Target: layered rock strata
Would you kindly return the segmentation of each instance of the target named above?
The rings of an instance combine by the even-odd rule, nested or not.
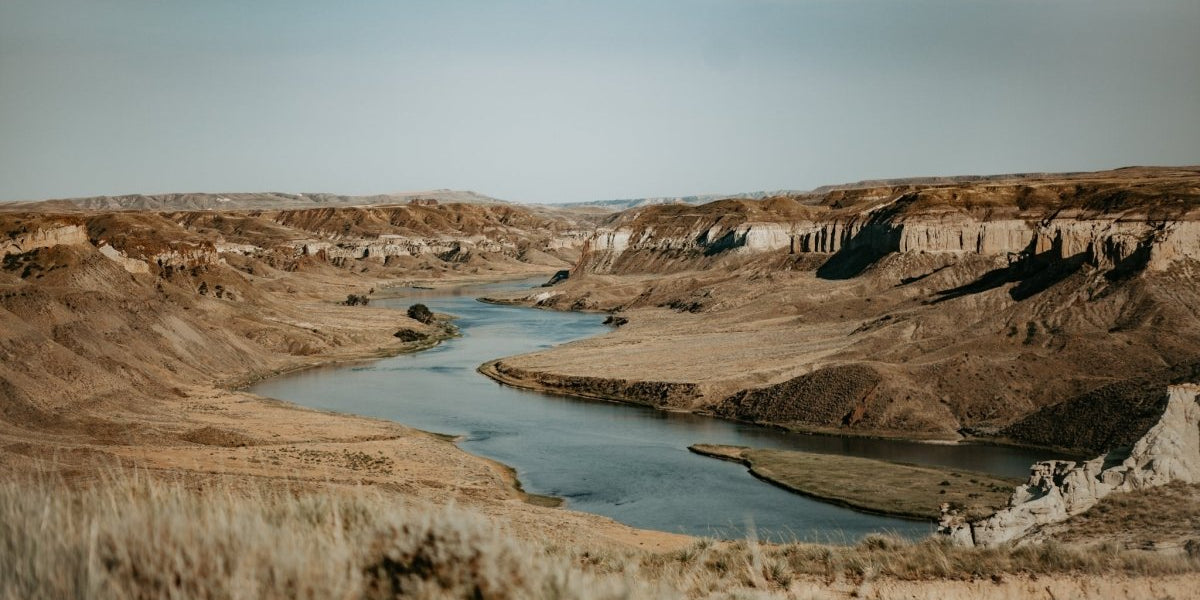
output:
[[[1167,392],[1169,396],[1162,418],[1122,457],[1117,451],[1080,463],[1069,461],[1047,461],[1034,464],[1029,482],[1015,490],[1006,509],[979,521],[969,522],[945,505],[939,531],[960,545],[989,547],[1019,540],[1042,527],[1064,521],[1087,510],[1108,495],[1164,485],[1176,481],[1191,483],[1200,481],[1200,384],[1172,385]]]
[[[847,220],[801,220],[784,223],[744,223],[728,228],[718,225],[667,236],[655,235],[653,230],[636,231],[630,228],[601,229],[590,239],[591,262],[582,266],[596,272],[620,271],[622,255],[630,251],[661,253],[690,253],[707,256],[728,251],[741,255],[781,251],[793,254],[829,254],[858,250],[876,253],[927,253],[972,254],[1003,257],[1038,256],[1060,260],[1080,256],[1096,267],[1113,268],[1132,258],[1140,259],[1142,266],[1161,271],[1182,258],[1200,259],[1200,221],[1160,222],[1148,219],[1127,221],[1114,218],[1099,218],[1083,215],[1061,215],[1045,220],[1010,219],[991,221],[965,216],[927,220],[890,220],[884,207]]]

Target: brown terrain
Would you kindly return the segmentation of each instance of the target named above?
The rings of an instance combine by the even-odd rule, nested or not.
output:
[[[654,206],[616,214],[598,228],[568,280],[535,294],[500,300],[552,308],[611,311],[629,321],[611,334],[495,363],[485,370],[506,382],[805,430],[952,440],[979,437],[1093,453],[1132,442],[1160,415],[1167,383],[1192,379],[1200,367],[1200,289],[1195,285],[1200,249],[1200,168],[1136,169],[1087,174],[937,181],[869,183],[759,201],[727,200],[699,206]]]
[[[411,498],[441,504],[456,500],[555,539],[564,535],[651,546],[678,544],[676,536],[636,531],[596,517],[527,504],[506,467],[459,452],[449,441],[393,423],[306,410],[237,391],[240,385],[272,374],[334,361],[357,360],[419,350],[453,334],[452,325],[418,323],[397,311],[344,303],[350,294],[369,297],[390,284],[418,281],[430,285],[554,272],[578,258],[578,234],[567,219],[548,220],[507,205],[455,205],[448,207],[413,206],[225,212],[0,212],[3,258],[0,285],[0,464],[6,473],[51,468],[70,477],[90,478],[95,465],[138,467],[170,477],[270,478],[287,485],[374,484]]]
[[[1083,545],[1122,539],[1143,548],[1163,539],[1182,559],[1166,563],[1110,549],[1100,555],[1074,548],[953,550],[938,541],[912,545],[883,538],[849,548],[711,542],[626,527],[603,518],[544,506],[523,494],[507,468],[460,451],[451,441],[395,423],[308,410],[237,391],[246,382],[298,368],[419,350],[455,333],[449,320],[421,323],[392,310],[344,302],[352,296],[370,299],[399,284],[441,285],[570,271],[569,279],[532,293],[495,300],[548,308],[605,311],[628,321],[607,335],[485,365],[483,372],[510,384],[814,431],[951,440],[979,438],[1097,453],[1134,442],[1160,417],[1167,383],[1194,379],[1200,364],[1196,262],[1200,255],[1200,168],[1142,168],[1090,174],[867,182],[784,197],[645,207],[610,215],[501,204],[394,205],[389,198],[299,197],[278,205],[256,195],[193,195],[37,203],[0,209],[0,469],[11,475],[54,472],[72,487],[106,480],[105,471],[128,469],[193,489],[259,486],[297,494],[368,489],[417,506],[453,504],[486,516],[515,536],[593,575],[657,582],[696,597],[771,591],[794,597],[1046,597],[1184,597],[1194,586],[1195,563],[1179,525],[1141,536],[1117,529],[1151,509],[1153,496],[1106,501],[1062,529],[1064,538]],[[1174,513],[1194,531],[1194,486],[1172,487]]]

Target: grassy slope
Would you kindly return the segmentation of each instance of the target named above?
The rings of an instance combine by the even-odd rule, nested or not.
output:
[[[1112,494],[1087,511],[1047,533],[1059,541],[1086,544],[1099,541],[1122,544],[1128,547],[1162,549],[1170,551],[1200,551],[1200,484],[1175,482],[1165,486],[1123,494]]]
[[[965,512],[973,519],[988,515],[1006,505],[1013,488],[1020,480],[946,468],[897,463],[846,456],[699,444],[691,447],[692,452],[746,464],[754,475],[790,490],[820,499],[866,511],[917,519],[937,519],[940,515],[940,504],[944,502],[965,508]]]

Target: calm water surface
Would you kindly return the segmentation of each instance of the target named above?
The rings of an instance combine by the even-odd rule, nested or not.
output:
[[[257,383],[250,391],[311,407],[390,419],[425,430],[465,436],[460,446],[470,452],[498,460],[515,468],[526,491],[565,498],[568,508],[601,514],[636,527],[719,537],[742,537],[751,526],[759,537],[779,540],[852,541],[870,532],[886,531],[914,538],[932,532],[931,524],[870,515],[808,499],[754,479],[743,466],[691,454],[686,447],[697,442],[791,449],[939,465],[1024,477],[1032,462],[1049,457],[1036,451],[979,445],[956,446],[794,434],[726,421],[621,404],[566,398],[504,387],[475,372],[477,366],[488,360],[542,349],[608,331],[598,314],[567,313],[483,304],[474,298],[498,291],[531,287],[532,281],[435,290],[405,290],[405,298],[376,301],[381,305],[403,309],[417,301],[427,304],[433,311],[454,314],[463,336],[423,352],[358,365],[313,369]]]

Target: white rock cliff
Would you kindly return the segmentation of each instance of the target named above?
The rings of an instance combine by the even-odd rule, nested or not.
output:
[[[1064,521],[1087,510],[1109,494],[1155,487],[1176,481],[1192,483],[1200,481],[1200,384],[1182,384],[1169,387],[1167,404],[1160,419],[1133,447],[1126,458],[1114,465],[1111,454],[1080,463],[1069,461],[1047,461],[1034,464],[1029,482],[1016,489],[1007,508],[983,520],[968,522],[945,505],[939,531],[960,545],[989,547],[1020,540],[1044,526]]]

